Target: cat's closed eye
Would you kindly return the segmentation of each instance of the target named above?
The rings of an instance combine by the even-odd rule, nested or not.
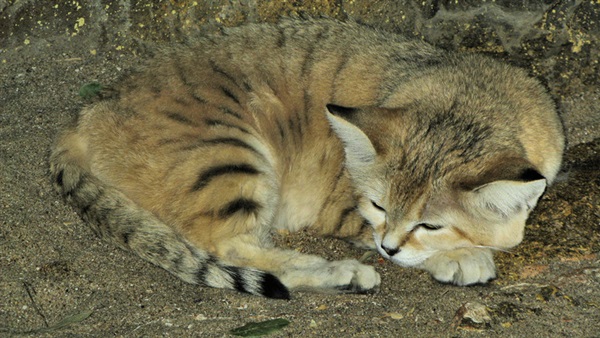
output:
[[[376,202],[372,200],[371,201],[372,205],[377,209],[383,212],[386,212],[386,210],[380,205]]]
[[[420,227],[425,229],[431,231],[439,230],[443,228],[443,226],[430,224],[428,223],[420,223],[414,228],[416,228]]]

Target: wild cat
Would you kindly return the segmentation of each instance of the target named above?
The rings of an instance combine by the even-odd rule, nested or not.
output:
[[[63,132],[52,149],[51,170],[58,191],[99,234],[188,282],[277,298],[289,298],[289,290],[304,289],[362,293],[377,290],[381,278],[373,267],[351,259],[336,261],[273,246],[270,235],[276,229],[298,230],[308,228],[321,235],[338,237],[377,251],[398,265],[426,269],[439,281],[462,285],[485,283],[496,276],[492,250],[512,248],[522,240],[526,217],[559,170],[564,144],[563,130],[553,103],[541,85],[523,71],[482,56],[453,53],[437,49],[427,44],[349,22],[320,19],[299,21],[289,19],[276,24],[254,24],[228,29],[160,52],[140,70],[129,75],[113,87],[115,95],[83,109],[75,124]]]

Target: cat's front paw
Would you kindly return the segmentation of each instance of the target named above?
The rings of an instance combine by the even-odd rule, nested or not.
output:
[[[376,291],[380,284],[380,275],[375,271],[374,267],[363,264],[355,260],[345,260],[339,261],[330,262],[327,271],[328,277],[334,283],[333,287],[338,290],[345,292],[358,293],[371,293]]]
[[[427,259],[421,267],[432,274],[435,279],[441,282],[454,284],[462,286],[475,284],[486,283],[496,277],[496,271],[491,250],[478,248],[462,248],[456,250],[440,252]]]

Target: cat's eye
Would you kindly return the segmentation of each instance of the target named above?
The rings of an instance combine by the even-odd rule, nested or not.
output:
[[[381,206],[374,201],[371,200],[372,205],[377,209],[383,212],[386,212],[386,210]]]
[[[443,228],[442,226],[425,223],[421,223],[416,226],[416,227],[420,227],[431,231],[438,230]]]

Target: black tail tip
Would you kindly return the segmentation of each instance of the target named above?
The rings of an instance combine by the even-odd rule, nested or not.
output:
[[[264,278],[262,283],[261,294],[266,297],[276,299],[283,299],[288,300],[290,299],[290,295],[289,291],[286,286],[281,283],[278,278],[271,274],[265,274]]]

